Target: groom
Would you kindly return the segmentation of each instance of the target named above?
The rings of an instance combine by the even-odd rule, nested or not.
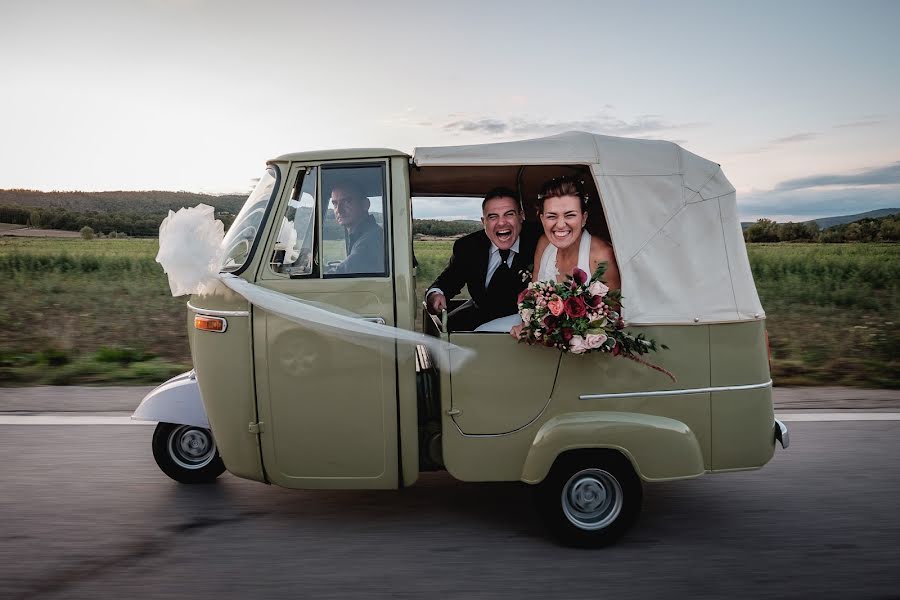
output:
[[[466,331],[492,319],[517,313],[517,296],[526,286],[519,272],[532,264],[539,230],[524,223],[523,213],[514,191],[499,186],[487,193],[482,204],[482,221],[484,229],[462,237],[455,242],[449,264],[426,292],[426,304],[430,313],[438,314],[447,307],[447,300],[457,295],[465,285],[475,305],[454,314],[448,323],[451,330]]]

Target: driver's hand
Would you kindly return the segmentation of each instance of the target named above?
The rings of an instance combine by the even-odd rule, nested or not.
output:
[[[428,311],[433,314],[438,315],[447,308],[447,303],[445,295],[439,292],[434,292],[428,296],[427,303]]]

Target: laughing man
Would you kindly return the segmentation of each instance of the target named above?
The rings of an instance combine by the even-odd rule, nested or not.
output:
[[[455,242],[449,263],[426,293],[426,304],[430,313],[438,314],[447,307],[447,300],[457,295],[465,285],[475,305],[452,315],[449,326],[451,330],[460,331],[472,330],[479,325],[496,318],[513,314],[517,311],[517,297],[526,285],[519,273],[532,262],[539,232],[526,225],[523,230],[524,216],[514,191],[500,187],[487,192],[482,204],[482,221],[484,229],[465,236]]]

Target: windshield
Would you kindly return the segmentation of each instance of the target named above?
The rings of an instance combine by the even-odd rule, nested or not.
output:
[[[223,240],[224,259],[222,271],[229,272],[238,271],[248,261],[256,239],[261,228],[264,215],[277,183],[277,172],[274,166],[269,166],[250,195]]]

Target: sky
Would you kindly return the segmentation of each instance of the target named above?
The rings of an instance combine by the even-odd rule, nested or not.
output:
[[[742,219],[802,220],[900,205],[900,1],[689,1],[401,1],[63,0],[0,0],[0,188],[89,191],[158,189],[216,193],[246,193],[268,159],[287,152],[342,147],[389,147],[411,153],[415,147],[517,140],[576,129],[611,135],[669,140],[720,164],[737,191]],[[479,204],[418,200],[415,217],[479,217]]]

